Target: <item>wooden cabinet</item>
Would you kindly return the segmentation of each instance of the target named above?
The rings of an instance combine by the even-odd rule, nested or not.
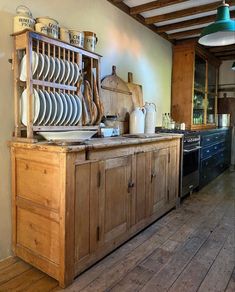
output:
[[[66,147],[28,144],[14,142],[11,146],[12,161],[13,217],[13,248],[16,255],[58,280],[62,287],[69,285],[77,275],[83,271],[175,206],[178,194],[180,139],[175,137],[145,142],[124,145],[121,143],[115,146],[109,147],[104,143],[96,147],[95,145]]]
[[[173,65],[172,88],[172,117],[177,122],[185,122],[188,129],[196,129],[211,128],[215,127],[217,110],[218,69],[221,62],[203,48],[194,42],[187,41],[174,46],[173,55]]]

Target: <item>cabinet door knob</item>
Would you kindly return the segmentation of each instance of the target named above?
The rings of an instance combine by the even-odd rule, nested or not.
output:
[[[151,183],[156,176],[156,173],[154,171],[151,175]]]
[[[129,182],[128,185],[128,193],[130,193],[132,188],[134,188],[135,184],[133,182]]]

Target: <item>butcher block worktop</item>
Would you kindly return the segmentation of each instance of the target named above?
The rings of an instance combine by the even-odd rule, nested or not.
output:
[[[181,135],[161,134],[145,138],[130,138],[126,137],[106,138],[94,138],[80,145],[60,146],[44,142],[36,143],[11,142],[12,176],[12,182],[13,250],[15,255],[48,274],[59,281],[61,287],[65,287],[72,283],[73,279],[82,272],[177,205],[179,194],[179,180]]]
[[[44,142],[33,143],[13,142],[15,141],[10,142],[11,146],[32,149],[45,150],[49,151],[64,152],[78,152],[86,150],[98,149],[127,146],[158,142],[164,141],[168,141],[174,139],[178,139],[184,136],[180,134],[176,134],[162,133],[160,134],[155,134],[145,138],[133,137],[122,136],[105,138],[93,138],[84,142],[80,144],[72,145],[74,144],[68,145],[57,145],[51,142],[43,141]]]

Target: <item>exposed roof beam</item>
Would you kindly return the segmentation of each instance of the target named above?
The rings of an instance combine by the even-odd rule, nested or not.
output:
[[[234,54],[227,56],[222,56],[218,58],[221,60],[235,60],[235,54]]]
[[[221,5],[221,1],[217,1],[217,2],[212,3],[198,6],[185,9],[169,13],[165,14],[158,15],[151,17],[146,18],[146,24],[152,24],[164,21],[180,18],[182,17],[194,15],[200,13],[216,10],[219,5]],[[230,5],[235,5],[235,0],[227,0],[226,3]]]
[[[148,11],[161,8],[172,5],[177,4],[183,2],[190,1],[188,0],[157,0],[159,1],[154,1],[150,2],[130,8],[130,14],[133,15]]]
[[[231,50],[233,51],[221,52],[223,51],[216,53],[213,54],[217,57],[229,56],[235,54],[235,50]]]
[[[216,14],[212,15],[206,16],[205,17],[201,17],[193,19],[175,23],[170,24],[157,27],[157,31],[158,33],[165,32],[172,30],[178,29],[185,28],[196,25],[206,24],[207,23],[214,22],[216,18]],[[235,11],[231,11],[230,14],[232,18],[235,17]]]
[[[201,29],[196,29],[184,31],[176,33],[169,34],[168,37],[170,39],[177,39],[187,36],[190,36],[188,37],[198,35],[201,33],[202,29],[200,28]]]
[[[126,5],[126,4],[121,1],[115,3],[114,0],[106,0],[127,14],[145,26],[157,34],[156,28],[157,29],[155,25],[151,24],[146,24],[145,22],[145,18],[139,14],[135,15],[130,15],[130,7]],[[160,36],[168,40],[169,40],[167,34],[165,33],[158,33]]]
[[[210,51],[214,53],[219,52],[223,52],[228,51],[235,50],[235,45],[227,45],[229,46],[224,46],[209,48]]]

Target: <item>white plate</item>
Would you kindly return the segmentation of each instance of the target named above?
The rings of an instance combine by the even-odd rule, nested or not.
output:
[[[25,89],[22,94],[21,97],[20,104],[21,120],[23,125],[27,126],[28,119],[27,115],[27,111],[28,107],[27,89]],[[32,107],[32,111],[33,123],[35,123],[38,118],[38,117],[40,110],[40,101],[39,96],[36,90],[34,89],[33,88],[32,103],[33,103]]]
[[[62,125],[63,125],[67,117],[68,111],[68,103],[66,98],[64,94],[62,93],[60,93],[60,96],[63,103],[63,109],[64,109],[62,118],[59,124]]]
[[[57,101],[55,97],[53,92],[49,92],[50,98],[51,96],[52,104],[52,115],[50,120],[49,125],[53,125],[55,121],[57,114]]]
[[[38,90],[39,97],[40,101],[40,110],[38,118],[36,122],[37,125],[41,125],[43,122],[45,118],[46,110],[46,99],[42,91],[43,90]]]
[[[43,55],[40,53],[39,52],[39,56],[38,67],[35,75],[39,76],[38,77],[39,80],[43,72],[44,67],[44,63],[45,63]]]
[[[52,112],[52,103],[49,93],[46,91],[43,92],[43,93],[46,99],[46,113],[45,118],[43,124],[44,125],[48,125],[51,118]]]
[[[72,82],[74,78],[75,69],[73,63],[69,62],[70,68],[70,74],[68,80],[68,81],[69,86]]]
[[[70,96],[73,106],[72,107],[73,111],[72,112],[71,120],[69,121],[69,125],[73,125],[75,120],[77,116],[78,111],[77,107],[77,103],[75,98],[74,96],[70,94],[69,96]]]
[[[74,125],[77,125],[81,118],[82,114],[82,104],[80,98],[76,95],[74,95],[75,99],[77,103],[77,116],[74,122]]]
[[[73,105],[70,97],[66,92],[64,95],[66,99],[68,107],[68,109],[66,119],[64,122],[64,125],[68,125],[71,119],[73,111],[72,106],[73,108]]]
[[[57,101],[57,113],[55,121],[55,125],[58,125],[62,118],[64,109],[63,108],[63,104],[62,100],[60,96],[57,92],[54,92],[54,95]]]
[[[73,82],[75,85],[76,87],[76,84],[80,75],[80,70],[78,64],[74,63],[74,78]]]
[[[55,69],[55,62],[54,58],[50,56],[49,58],[50,62],[50,66],[48,76],[48,81],[51,81],[54,75]]]
[[[98,132],[96,131],[91,131],[79,130],[81,131],[77,131],[55,132],[38,132],[38,134],[39,134],[45,138],[47,140],[51,141],[62,140],[66,141],[67,140],[85,140],[89,139]]]
[[[63,77],[64,79],[65,71],[65,65],[64,61],[60,59],[60,66],[61,64],[60,69],[60,73],[58,81],[60,83],[62,83]]]
[[[70,75],[70,69],[71,71],[70,67],[70,63],[66,60],[64,61],[65,65],[65,73],[63,82],[65,85],[68,80]]]
[[[46,55],[42,56],[44,57],[44,67],[42,77],[44,80],[47,78],[50,68],[50,61],[48,56]]]
[[[22,81],[26,81],[27,77],[27,67],[26,65],[27,55],[25,54],[21,61],[20,70],[20,80]],[[34,75],[37,69],[38,65],[39,57],[37,53],[33,51],[32,52],[32,68],[31,66],[32,71],[32,75]]]
[[[60,75],[60,71],[61,65],[60,60],[56,57],[54,58],[55,62],[55,66],[54,79],[55,83],[56,82]]]

